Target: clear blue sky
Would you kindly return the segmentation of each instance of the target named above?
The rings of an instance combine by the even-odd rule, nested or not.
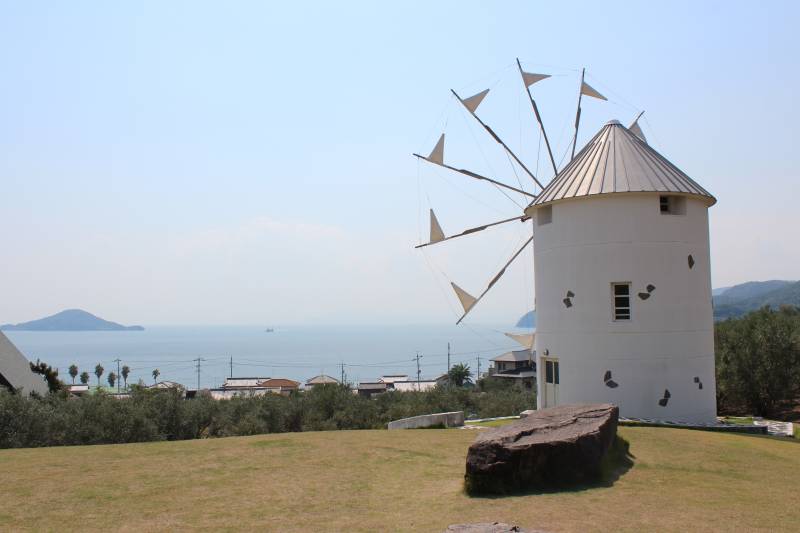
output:
[[[28,320],[69,307],[80,307],[117,321],[150,324],[282,324],[451,321],[456,303],[444,285],[449,277],[477,293],[525,232],[520,228],[503,229],[424,257],[413,249],[430,203],[448,231],[515,214],[519,209],[493,189],[419,166],[409,153],[430,150],[443,127],[448,133],[447,160],[516,183],[513,169],[485,134],[468,123],[449,95],[450,87],[467,94],[494,87],[479,113],[534,167],[539,140],[512,64],[517,55],[529,70],[556,74],[538,87],[546,123],[562,154],[575,103],[578,69],[587,66],[589,82],[609,95],[611,103],[586,102],[581,142],[612,117],[629,123],[638,109],[646,109],[644,129],[655,147],[720,199],[710,212],[714,286],[754,279],[799,278],[796,140],[800,11],[796,2],[366,2],[362,3],[170,2],[3,2],[0,22],[0,225],[2,232],[0,322]],[[473,320],[510,322],[531,305],[533,290],[529,257],[511,271]]]

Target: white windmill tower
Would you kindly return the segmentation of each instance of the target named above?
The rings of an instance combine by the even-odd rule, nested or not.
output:
[[[569,403],[606,402],[618,404],[622,417],[691,422],[714,422],[716,414],[713,332],[709,253],[708,208],[716,202],[713,196],[648,145],[636,121],[627,129],[615,120],[607,123],[560,172],[557,168],[529,86],[548,76],[524,72],[519,68],[547,146],[556,176],[537,194],[528,193],[486,177],[443,163],[444,135],[429,156],[419,158],[477,179],[486,180],[532,197],[532,201],[520,216],[472,228],[448,238],[431,210],[431,241],[417,247],[427,246],[515,220],[532,221],[533,233],[477,298],[452,283],[464,310],[459,324],[496,282],[529,243],[534,243],[534,256],[537,326],[533,348],[538,371],[537,404],[540,408]],[[474,113],[488,91],[459,101],[541,187],[538,180],[487,125]],[[606,99],[582,80],[580,94]],[[580,116],[580,95],[571,150],[574,155]]]

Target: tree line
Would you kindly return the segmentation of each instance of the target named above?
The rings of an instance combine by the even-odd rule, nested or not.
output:
[[[370,399],[357,395],[347,386],[335,384],[319,385],[308,391],[294,392],[287,396],[275,394],[253,397],[237,397],[227,400],[213,400],[207,392],[187,401],[179,389],[150,389],[132,384],[129,398],[119,399],[101,390],[79,397],[71,397],[64,391],[43,396],[27,398],[0,388],[0,448],[122,443],[205,438],[314,430],[367,429],[384,429],[389,421],[432,412],[464,411],[467,416],[489,417],[515,414],[535,406],[534,395],[529,391],[501,380],[480,381],[473,387],[442,386],[426,392],[387,392]]]
[[[43,374],[48,382],[49,388],[51,392],[55,392],[64,388],[64,383],[57,379],[58,371],[43,363],[37,360],[35,364],[31,362],[31,369],[35,372]],[[128,388],[127,381],[132,369],[127,365],[123,365],[120,370],[120,375],[113,371],[108,373],[106,378],[109,385],[112,389],[121,379],[124,389]],[[74,386],[77,377],[82,385],[89,385],[90,375],[87,371],[80,372],[79,367],[75,364],[71,364],[68,369],[68,373]],[[104,374],[105,369],[99,362],[95,367],[93,372],[97,379],[97,387],[100,387],[101,379]],[[156,368],[152,370],[151,374],[155,383],[160,375],[160,370]]]
[[[780,417],[795,407],[800,399],[800,308],[792,306],[783,306],[776,310],[766,307],[739,318],[730,318],[715,325],[715,339],[718,412],[722,414],[748,414]]]

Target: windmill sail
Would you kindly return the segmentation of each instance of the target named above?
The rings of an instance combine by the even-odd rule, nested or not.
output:
[[[550,77],[550,75],[533,73],[530,73],[522,71],[522,78],[527,88],[534,84],[542,80]]]
[[[477,298],[471,295],[462,289],[457,285],[451,281],[451,285],[455,292],[463,308],[466,315],[469,311],[477,302]]]
[[[535,333],[529,334],[523,334],[505,333],[506,336],[512,339],[517,342],[525,348],[532,349],[534,344]]]
[[[434,163],[441,165],[443,164],[443,155],[445,135],[446,134],[442,133],[434,148],[430,154],[426,159]]]
[[[438,221],[433,209],[430,209],[430,243],[433,243],[442,241],[445,239],[445,235]]]
[[[600,93],[584,81],[581,87],[581,94],[603,100],[607,101],[607,98]]]
[[[638,123],[638,117],[631,125],[628,129],[635,135],[644,142],[647,143],[647,140],[642,130]]]
[[[475,113],[478,107],[482,102],[488,93],[490,89],[487,89],[463,100],[462,101],[463,104],[470,112]]]
[[[422,248],[441,242],[479,232],[498,225],[514,221],[520,221],[524,222],[530,219],[530,216],[525,215],[514,217],[502,220],[467,229],[457,234],[449,236],[445,236],[442,232],[442,238],[434,241],[434,228],[438,226],[438,231],[442,231],[431,209],[432,220],[431,218],[431,238],[430,242],[415,246],[415,248]]]

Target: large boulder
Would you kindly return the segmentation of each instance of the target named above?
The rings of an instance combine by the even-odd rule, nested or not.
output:
[[[531,490],[562,488],[594,482],[602,478],[602,462],[615,440],[618,420],[618,408],[610,404],[575,404],[540,410],[511,424],[482,432],[470,447],[467,455],[465,481],[467,491],[472,494],[503,494]]]

